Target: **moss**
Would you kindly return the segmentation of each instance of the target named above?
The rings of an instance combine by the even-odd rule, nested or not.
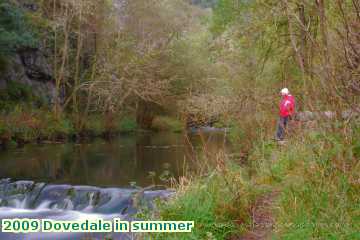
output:
[[[154,118],[152,124],[152,129],[158,131],[163,131],[182,132],[185,128],[185,124],[177,119],[166,116],[158,116]]]

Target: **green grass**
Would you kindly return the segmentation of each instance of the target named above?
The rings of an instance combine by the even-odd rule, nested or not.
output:
[[[278,205],[275,212],[276,220],[274,239],[360,239],[360,198],[359,175],[360,165],[358,151],[360,134],[356,126],[348,127],[346,134],[343,133],[345,128],[339,128],[331,131],[326,129],[306,131],[300,136],[289,141],[286,145],[281,147],[271,144],[265,144],[256,148],[252,155],[253,165],[257,172],[257,178],[259,182],[266,183],[281,190]]]
[[[272,239],[360,239],[360,139],[360,128],[356,125],[345,126],[341,122],[322,128],[309,130],[303,129],[292,136],[284,146],[270,140],[256,141],[249,154],[249,166],[242,168],[233,164],[217,165],[216,170],[211,170],[209,175],[202,177],[196,177],[191,181],[183,183],[178,186],[178,193],[174,199],[159,206],[159,212],[149,219],[172,220],[195,220],[195,227],[192,233],[184,234],[150,235],[152,239],[226,239],[230,236],[245,232],[250,226],[250,219],[249,210],[254,203],[257,196],[266,191],[279,191],[279,195],[273,204],[275,223]],[[244,178],[246,172],[251,173],[251,178]]]
[[[208,177],[196,178],[189,182],[179,185],[176,197],[171,201],[159,205],[159,214],[158,218],[165,221],[195,221],[195,226],[192,233],[172,234],[152,234],[150,239],[225,239],[230,236],[237,234],[245,230],[249,223],[250,218],[249,211],[251,205],[252,205],[257,193],[254,189],[250,189],[248,183],[241,174],[241,170],[236,166],[232,164],[227,164],[223,168],[211,171]]]

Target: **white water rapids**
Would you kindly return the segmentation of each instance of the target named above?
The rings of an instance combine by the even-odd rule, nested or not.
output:
[[[36,183],[29,181],[21,181],[13,182],[8,179],[0,180],[0,219],[26,218],[35,219],[47,219],[68,221],[83,220],[93,220],[98,219],[111,220],[115,218],[119,218],[125,221],[133,219],[135,214],[139,208],[154,208],[153,200],[158,198],[162,199],[166,199],[174,193],[168,190],[146,191],[142,191],[135,189],[103,188],[84,186],[56,185],[40,183]],[[59,240],[64,239],[102,239],[106,238],[117,239],[134,239],[131,234],[110,234],[94,233],[90,234],[78,233],[57,233],[55,234],[47,233],[15,234],[0,232],[0,240],[16,240],[21,239],[28,240],[37,239],[47,240],[54,239]]]

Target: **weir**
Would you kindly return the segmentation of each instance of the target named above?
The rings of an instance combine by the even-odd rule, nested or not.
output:
[[[57,221],[77,221],[102,219],[108,221],[115,219],[122,221],[143,220],[136,218],[135,214],[144,208],[154,209],[154,199],[167,199],[175,193],[166,189],[147,189],[146,186],[155,185],[168,186],[169,178],[177,179],[184,174],[184,169],[195,169],[192,159],[201,156],[203,150],[202,145],[205,140],[207,153],[215,153],[224,148],[225,129],[206,128],[190,129],[187,135],[171,133],[146,133],[120,136],[109,141],[99,139],[89,143],[43,144],[30,144],[20,148],[14,148],[0,152],[0,161],[2,165],[0,169],[0,219],[28,218],[33,219],[47,219]],[[23,234],[0,233],[0,240],[15,240],[22,239],[26,240],[81,239],[133,239],[131,233],[110,233],[33,233]],[[226,141],[226,148],[230,153],[231,147]]]
[[[10,179],[2,179],[0,182],[0,219],[24,218],[39,219],[47,219],[64,221],[67,220],[82,220],[86,219],[93,220],[99,218],[106,220],[112,220],[116,218],[126,221],[132,220],[139,209],[144,208],[154,209],[154,199],[161,199],[166,200],[174,194],[173,190],[166,190],[142,191],[138,189],[124,188],[103,188],[87,186],[58,185],[42,183],[38,183],[31,181],[13,181]],[[68,233],[64,234],[44,233],[18,234],[4,233],[0,233],[0,239],[4,240],[17,239],[21,234],[21,239],[41,239],[60,239],[68,239],[76,236],[76,239],[81,239],[81,233]],[[112,239],[131,239],[131,234],[119,233],[110,233]],[[102,239],[110,234],[101,233],[91,234],[91,239]]]

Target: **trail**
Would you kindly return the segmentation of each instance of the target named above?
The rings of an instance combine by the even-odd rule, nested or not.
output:
[[[253,227],[246,233],[243,236],[235,238],[230,238],[230,240],[260,240],[271,239],[273,228],[275,221],[272,212],[273,207],[276,200],[279,194],[279,191],[273,191],[262,196],[255,202],[254,206],[251,211],[253,224]]]

